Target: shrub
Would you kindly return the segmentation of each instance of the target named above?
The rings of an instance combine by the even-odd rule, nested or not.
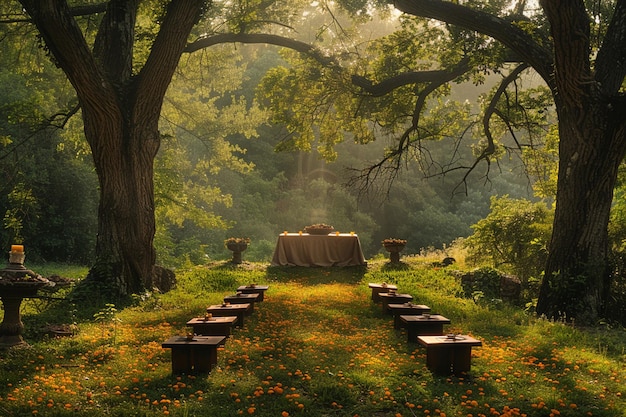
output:
[[[461,284],[463,288],[464,295],[478,303],[487,304],[499,303],[504,300],[509,301],[518,301],[521,291],[520,281],[515,277],[504,274],[497,270],[489,267],[483,267],[461,275]]]
[[[535,203],[522,199],[511,199],[506,196],[500,198],[492,197],[491,202],[491,211],[489,215],[472,226],[474,233],[464,241],[468,251],[468,256],[467,260],[476,264],[486,264],[516,275],[525,287],[529,278],[539,276],[543,268],[546,259],[548,242],[550,237],[553,213],[544,203],[539,202]]]

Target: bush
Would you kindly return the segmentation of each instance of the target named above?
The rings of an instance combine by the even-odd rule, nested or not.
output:
[[[461,283],[465,297],[471,298],[477,303],[481,304],[485,303],[490,304],[495,302],[498,303],[504,300],[511,301],[515,301],[519,300],[521,289],[520,281],[515,277],[504,274],[497,270],[489,267],[483,267],[466,273],[461,276]]]
[[[524,287],[530,277],[536,277],[541,274],[547,255],[547,247],[551,233],[552,218],[553,214],[543,202],[534,203],[523,199],[511,199],[506,196],[500,198],[492,197],[491,202],[491,211],[489,215],[472,226],[474,233],[464,241],[468,251],[467,261],[477,264],[487,264],[515,275],[520,278]]]

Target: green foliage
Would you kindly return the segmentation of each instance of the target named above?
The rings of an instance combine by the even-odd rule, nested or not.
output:
[[[180,66],[180,72],[173,81],[163,111],[163,131],[168,132],[155,162],[155,171],[157,234],[155,240],[159,261],[165,265],[176,265],[187,256],[196,264],[206,261],[207,230],[226,229],[232,226],[232,221],[218,214],[220,207],[230,208],[233,203],[232,194],[223,192],[224,184],[220,182],[220,172],[229,171],[244,175],[249,174],[255,165],[244,159],[245,149],[230,142],[229,138],[235,135],[242,135],[247,138],[256,136],[256,126],[264,120],[262,112],[234,93],[240,86],[245,66],[238,65],[239,55],[223,48],[210,53],[192,56]]]
[[[469,251],[469,260],[477,264],[487,263],[500,269],[504,269],[516,275],[525,283],[533,276],[539,276],[545,260],[546,250],[550,235],[552,220],[552,214],[542,202],[533,203],[527,200],[513,199],[505,196],[500,198],[492,197],[491,202],[491,211],[488,216],[472,226],[474,233],[464,241]]]
[[[554,114],[550,110],[553,104],[551,91],[546,86],[536,86],[530,81],[523,78],[508,87],[497,102],[495,111],[499,117],[492,117],[489,124],[489,130],[496,143],[496,155],[500,159],[509,151],[519,151],[527,169],[533,180],[541,183],[545,188],[553,169],[557,169],[558,153],[554,146],[558,143],[558,134],[551,118]],[[480,96],[483,112],[487,112],[487,107],[492,105],[491,99],[501,86],[495,86],[489,93]],[[484,127],[477,125],[475,135],[482,138],[481,145],[477,151],[482,151],[486,145]],[[547,194],[546,197],[552,197],[556,194]],[[526,146],[520,144],[523,139]],[[548,192],[547,188],[544,193]]]
[[[614,193],[613,205],[611,211],[611,215],[609,225],[609,238],[612,250],[616,253],[621,254],[626,253],[626,166],[622,164],[618,173],[618,185]]]
[[[230,271],[226,269],[218,270],[204,266],[198,266],[190,269],[180,271],[177,275],[177,288],[187,291],[191,293],[200,294],[204,292],[226,291],[244,283],[239,281],[242,274],[236,271]]]
[[[611,296],[608,300],[606,309],[617,322],[626,322],[626,180],[626,173],[625,166],[622,164],[618,173],[618,185],[615,191],[608,230],[609,234],[609,243],[611,248],[613,264],[613,270],[611,284]]]
[[[291,64],[290,68],[278,67],[270,70],[259,87],[259,94],[262,105],[272,113],[272,123],[284,125],[290,133],[289,137],[277,145],[277,150],[284,151],[302,150],[309,151],[315,147],[320,156],[330,161],[335,160],[337,156],[335,149],[336,144],[343,142],[347,131],[360,133],[354,140],[365,144],[374,138],[364,125],[366,121],[348,113],[354,105],[346,73],[324,67],[310,59],[304,59],[292,53],[285,53],[285,57]]]
[[[24,239],[22,235],[22,231],[25,220],[28,220],[29,214],[37,209],[36,201],[32,194],[32,190],[26,189],[24,183],[19,183],[7,196],[9,207],[5,213],[3,221],[4,228],[10,231],[9,238],[9,242],[23,243]]]
[[[94,314],[93,318],[101,327],[102,334],[103,338],[107,336],[111,337],[114,346],[116,342],[118,324],[121,320],[117,316],[118,311],[114,304],[107,303],[103,308]]]
[[[498,270],[488,267],[483,267],[472,271],[467,274],[467,279],[462,277],[461,282],[463,287],[464,295],[468,298],[473,299],[475,303],[484,304],[490,304],[500,299],[501,279],[502,274]]]
[[[540,198],[553,199],[556,195],[558,172],[558,144],[559,138],[557,125],[551,125],[543,140],[545,146],[533,147],[529,147],[523,151],[522,157],[523,157],[527,171],[533,178],[533,185],[534,194]]]
[[[47,114],[56,113],[68,98],[63,89],[63,82],[55,79],[46,79],[39,74],[42,68],[32,69],[27,64],[15,65],[16,73],[0,72],[0,84],[5,91],[0,99],[0,117],[7,122],[0,126],[0,136],[4,138],[0,147],[0,173],[5,180],[0,188],[0,211],[3,216],[3,230],[0,234],[0,242],[4,247],[18,240],[26,245],[29,260],[72,261],[78,263],[87,263],[93,260],[96,231],[97,181],[89,161],[73,147],[65,143],[57,131],[45,131],[41,127]],[[6,43],[0,46],[6,48]]]

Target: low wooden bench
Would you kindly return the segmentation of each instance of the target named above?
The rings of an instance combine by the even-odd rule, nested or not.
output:
[[[407,340],[409,343],[413,342],[413,343],[417,342],[417,337],[422,335],[427,336],[439,336],[443,335],[443,326],[452,322],[445,317],[440,315],[432,315],[428,314],[426,315],[400,315],[399,318],[403,325],[407,330]]]
[[[232,333],[232,327],[236,325],[238,319],[237,316],[224,316],[222,317],[217,317],[203,318],[205,317],[194,318],[188,321],[185,325],[192,327],[194,334],[205,336],[225,336],[227,339]]]
[[[431,310],[429,306],[418,304],[413,304],[412,302],[402,303],[403,304],[390,303],[387,307],[390,312],[394,317],[394,329],[400,329],[403,325],[399,317],[401,315],[419,315],[431,312]]]
[[[246,314],[250,314],[254,311],[254,306],[260,296],[258,293],[253,293],[245,294],[239,292],[233,295],[225,296],[223,299],[224,302],[232,304],[251,304],[250,311]]]
[[[250,285],[245,285],[237,287],[237,292],[246,294],[253,293],[260,294],[256,301],[260,302],[264,301],[264,296],[265,292],[269,289],[269,285],[248,284]]]
[[[417,336],[417,342],[426,347],[427,359],[427,366],[432,372],[440,374],[452,374],[459,375],[470,371],[471,365],[471,350],[473,346],[482,346],[482,342],[470,336],[464,335],[450,335],[454,337],[444,335],[440,336]]]
[[[397,291],[397,286],[393,284],[381,283],[369,283],[368,285],[371,290],[371,300],[376,303],[382,302],[381,301],[379,294],[383,292],[387,292],[390,290]]]
[[[207,307],[206,312],[211,314],[215,317],[236,316],[237,318],[236,327],[243,327],[244,321],[245,316],[251,314],[252,310],[252,305],[248,303],[249,304],[230,304],[222,303],[224,304],[211,305]]]
[[[184,336],[175,336],[162,343],[162,347],[171,349],[172,374],[191,373],[209,373],[217,363],[217,350],[224,342],[225,336],[194,336],[191,340]]]
[[[383,314],[391,314],[388,308],[388,304],[401,304],[413,301],[413,297],[409,294],[402,294],[394,292],[390,292],[388,293],[378,293],[381,300],[382,306],[382,310]]]

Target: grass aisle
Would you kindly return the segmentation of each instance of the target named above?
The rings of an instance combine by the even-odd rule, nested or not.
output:
[[[368,415],[395,415],[400,403],[414,408],[414,396],[423,391],[424,359],[416,346],[408,346],[403,336],[395,334],[390,316],[382,316],[380,305],[373,305],[362,285],[343,283],[305,285],[293,283],[279,286],[259,308],[249,326],[230,341],[223,353],[223,366],[213,376],[231,390],[230,396],[237,399],[240,407],[237,412],[265,415]]]

